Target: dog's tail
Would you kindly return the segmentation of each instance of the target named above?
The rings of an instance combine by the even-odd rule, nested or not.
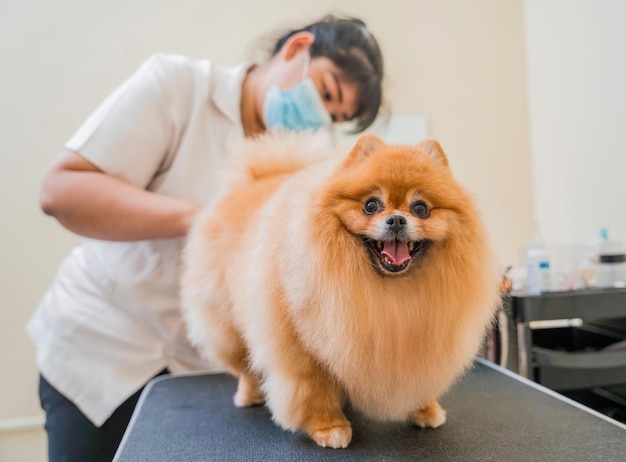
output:
[[[234,144],[229,152],[229,158],[228,162],[230,169],[243,174],[249,180],[255,181],[271,176],[295,172],[315,163],[325,160],[338,154],[337,149],[333,147],[332,137],[329,132],[322,130],[315,132],[308,131],[300,132],[275,131]]]

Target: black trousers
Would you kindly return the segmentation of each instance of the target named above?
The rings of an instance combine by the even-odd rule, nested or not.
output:
[[[48,452],[49,462],[111,462],[128,424],[143,388],[135,393],[116,409],[109,419],[100,427],[96,427],[74,404],[59,392],[40,374],[39,393],[41,405],[46,415],[45,428],[48,438]],[[166,370],[157,375],[167,374]]]

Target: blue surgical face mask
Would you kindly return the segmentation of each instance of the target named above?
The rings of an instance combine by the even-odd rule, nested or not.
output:
[[[326,109],[317,89],[311,79],[307,77],[310,60],[310,55],[307,55],[303,72],[303,80],[292,88],[283,91],[274,85],[270,87],[266,93],[263,110],[264,123],[268,129],[282,128],[294,131],[300,131],[308,129],[317,129],[330,124],[332,120]]]

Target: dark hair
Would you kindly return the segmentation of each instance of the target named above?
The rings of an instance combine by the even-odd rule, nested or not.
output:
[[[377,116],[382,104],[382,91],[383,63],[382,54],[375,38],[366,28],[365,23],[359,19],[350,17],[342,18],[332,15],[327,15],[320,20],[299,29],[292,30],[283,35],[274,45],[272,55],[277,54],[288,39],[294,34],[306,31],[312,33],[315,39],[310,49],[311,57],[328,57],[341,70],[343,79],[358,83],[357,108],[354,117],[356,121],[355,133],[361,132],[373,123]]]

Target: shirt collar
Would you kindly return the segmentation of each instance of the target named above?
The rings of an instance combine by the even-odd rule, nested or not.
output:
[[[245,63],[234,67],[228,68],[213,64],[211,66],[211,83],[210,98],[219,110],[234,123],[241,124],[241,113],[240,109],[243,81],[249,68],[252,66],[252,63]]]

